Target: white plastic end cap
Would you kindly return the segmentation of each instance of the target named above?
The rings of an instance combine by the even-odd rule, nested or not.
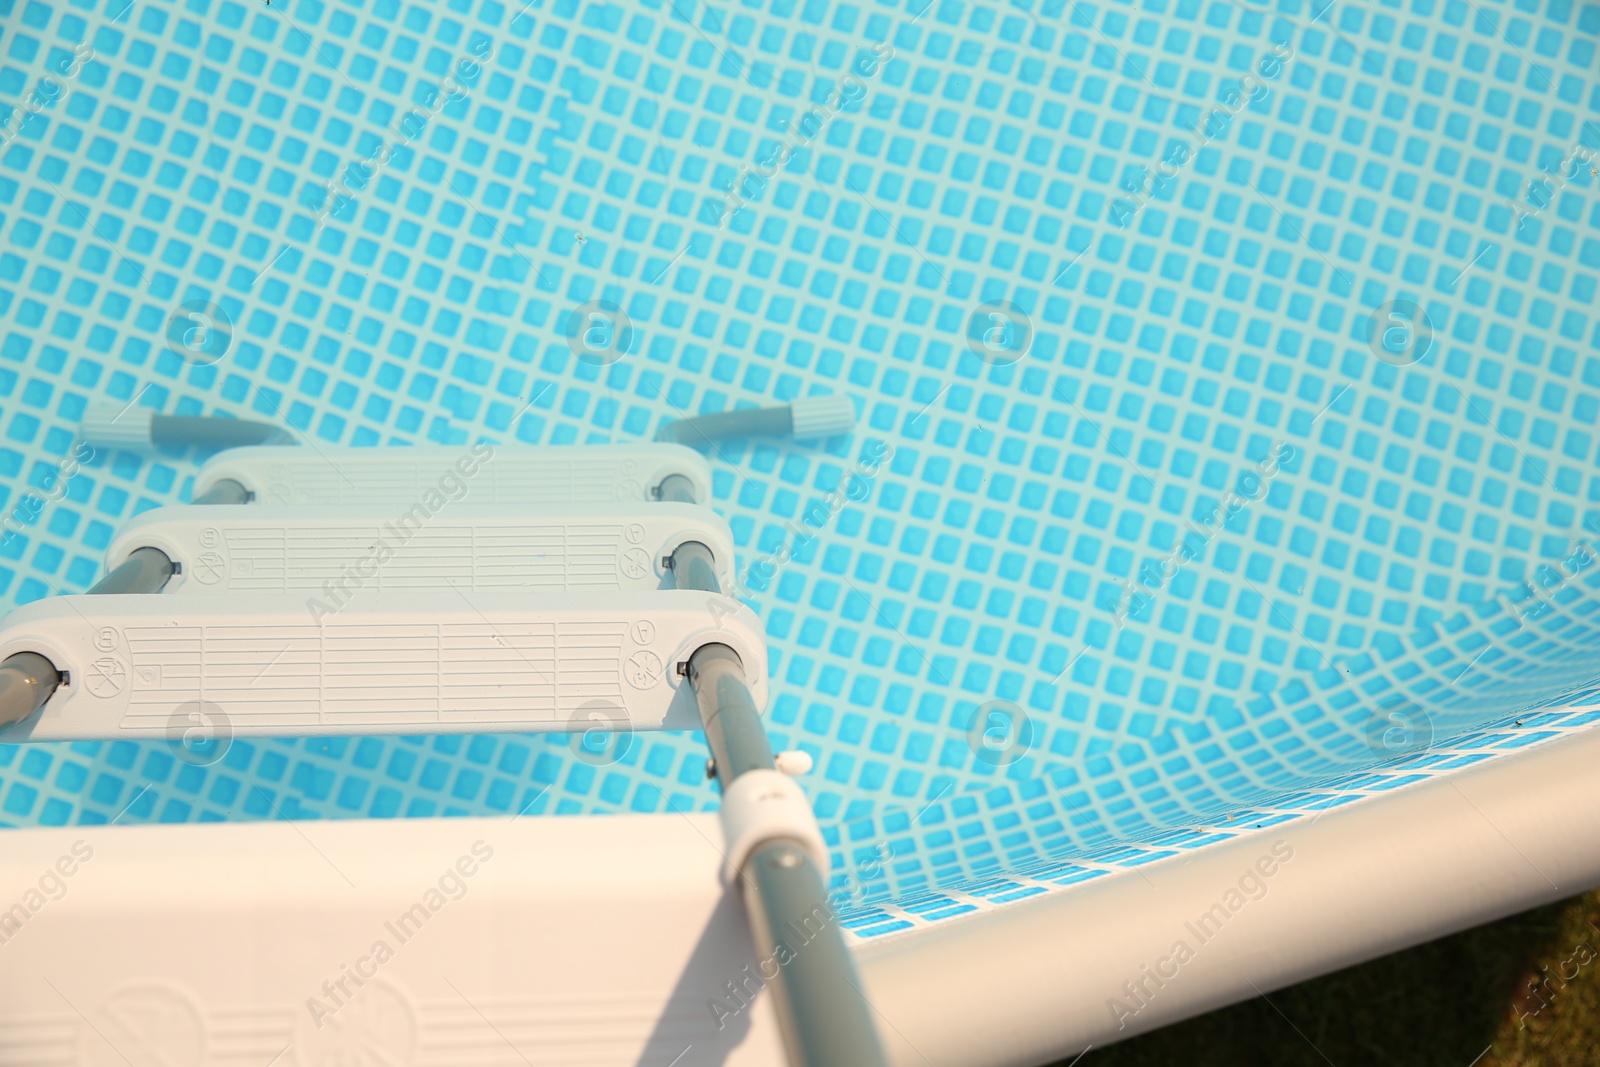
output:
[[[792,436],[800,440],[828,437],[849,433],[854,427],[856,420],[855,408],[849,396],[842,394],[798,398],[791,405],[793,427]]]
[[[790,777],[798,777],[810,773],[814,766],[814,761],[810,754],[802,750],[787,750],[775,755],[776,770]]]
[[[80,436],[90,444],[110,448],[148,448],[151,444],[152,421],[155,413],[153,409],[115,403],[95,402],[86,407],[80,426]]]
[[[798,785],[778,770],[752,770],[738,776],[726,790],[719,813],[726,841],[724,878],[729,884],[739,877],[752,852],[766,842],[781,839],[797,842],[810,854],[826,885],[829,869],[829,853],[809,802]]]

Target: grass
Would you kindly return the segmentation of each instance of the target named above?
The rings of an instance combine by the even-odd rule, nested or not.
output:
[[[1246,1064],[1279,1067],[1384,1067],[1590,1067],[1600,1063],[1600,890],[1429,943],[1196,1018],[1083,1056],[1077,1067],[1239,1067]]]

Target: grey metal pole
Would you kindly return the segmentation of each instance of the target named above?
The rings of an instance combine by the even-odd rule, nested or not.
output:
[[[61,683],[61,676],[51,661],[36,652],[20,652],[0,663],[0,726],[24,720],[38,711]],[[153,547],[143,547],[132,552],[126,560],[90,588],[87,594],[159,593],[177,569],[167,554]],[[194,502],[208,504],[245,503],[249,495],[240,482],[224,479]]]
[[[773,839],[753,849],[740,872],[758,960],[777,961],[776,976],[769,981],[790,1067],[888,1067],[854,963],[829,903],[821,874],[808,851],[796,841]],[[775,769],[776,760],[736,652],[724,644],[708,644],[696,650],[689,659],[689,673],[719,781],[725,791],[737,777],[749,771]],[[680,587],[720,594],[712,553],[701,543],[691,542],[676,548],[671,562]],[[666,499],[667,485],[677,475],[664,480],[661,496]]]
[[[664,478],[656,488],[656,497],[662,501],[693,503],[697,503],[692,482],[686,476],[674,474]]]
[[[295,442],[293,436],[272,424],[258,421],[212,416],[169,416],[153,413],[150,419],[150,440],[153,445],[197,446],[217,450],[248,446],[286,444]]]
[[[24,720],[38,711],[61,684],[61,676],[51,661],[36,652],[20,652],[0,663],[0,726]],[[177,570],[167,555],[154,547],[143,547],[132,552],[126,560],[87,590],[88,594],[158,593]],[[249,494],[238,481],[223,479],[194,502],[204,504],[234,504],[247,502]]]
[[[774,408],[748,409],[704,414],[663,424],[655,436],[655,440],[691,445],[704,444],[731,437],[787,437],[794,432],[794,420],[790,407],[784,406]]]
[[[120,565],[109,573],[86,592],[95,595],[130,593],[157,593],[164,587],[175,571],[172,561],[160,550],[150,547],[138,548]]]
[[[683,542],[675,548],[672,557],[672,566],[676,588],[718,593],[720,584],[717,574],[715,556],[709,547],[699,542]]]
[[[759,959],[779,961],[777,976],[770,984],[790,1067],[886,1067],[887,1063],[853,959],[826,899],[826,889],[809,853],[796,842],[774,841],[753,851],[744,868],[747,904]]]
[[[27,718],[41,709],[61,683],[61,675],[52,662],[41,654],[21,651],[9,657],[0,666],[0,725],[7,725]],[[175,570],[172,560],[157,548],[145,547],[134,551],[124,563],[110,572],[86,592],[97,595],[159,592],[170,579]]]
[[[735,652],[726,645],[709,644],[697,650],[689,659],[689,678],[695,690],[704,730],[720,784],[726,790],[738,776],[752,770],[773,770],[776,766],[774,754],[744,676],[743,665]]]
[[[241,483],[231,479],[221,479],[205,493],[194,499],[193,503],[199,505],[230,504],[243,504],[248,502],[251,496]]]
[[[7,658],[0,666],[0,725],[7,725],[27,719],[41,708],[59,685],[61,678],[53,663],[43,656],[32,652],[19,652]]]

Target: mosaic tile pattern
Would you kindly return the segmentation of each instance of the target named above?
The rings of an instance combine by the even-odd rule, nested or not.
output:
[[[845,391],[862,415],[856,435],[814,446],[730,446],[712,455],[716,497],[748,564],[791,540],[792,561],[751,597],[772,638],[774,738],[819,757],[807,788],[839,850],[836,881],[863,936],[1002,904],[1220,838],[1232,823],[1290,818],[1588,726],[1593,714],[1571,691],[1593,683],[1594,566],[1576,548],[1600,536],[1593,428],[1600,403],[1594,283],[1600,270],[1600,183],[1574,150],[1600,147],[1599,6],[1333,3],[766,4],[253,3],[0,0],[0,324],[0,508],[23,530],[0,545],[0,595],[17,604],[91,584],[112,531],[131,514],[188,498],[196,455],[99,451],[63,488],[57,473],[88,401],[267,417],[321,449],[417,442],[638,440],[678,415]],[[606,768],[575,759],[566,739],[504,736],[235,743],[215,767],[192,767],[158,744],[0,747],[0,822],[32,824],[682,810],[715,806],[696,736],[649,735]],[[598,299],[626,309],[636,344],[606,368],[578,361],[565,342],[572,309]],[[215,302],[234,324],[225,357],[197,367],[168,344],[168,319],[183,301]],[[978,708],[998,699],[1025,710],[1027,754],[999,767],[974,740]],[[1395,300],[1425,311],[1430,344],[1403,337],[1414,363],[1377,356]],[[875,443],[895,452],[837,516],[821,503]]]

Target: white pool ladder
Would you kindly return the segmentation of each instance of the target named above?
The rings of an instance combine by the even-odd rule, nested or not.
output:
[[[758,960],[786,958],[767,982],[792,1067],[876,1067],[886,1060],[838,923],[810,930],[827,900],[828,851],[808,801],[790,775],[810,765],[800,753],[775,754],[760,718],[768,684],[765,641],[759,619],[731,595],[734,545],[726,523],[710,509],[711,475],[700,455],[678,444],[321,450],[281,446],[240,447],[215,456],[195,480],[195,505],[146,512],[127,523],[110,545],[107,575],[84,595],[51,598],[15,609],[0,625],[0,742],[145,738],[209,741],[218,728],[243,737],[508,731],[703,729],[722,793],[724,880],[741,888]],[[807,929],[804,952],[780,952],[798,929]],[[640,875],[640,906],[649,906],[650,880]]]

